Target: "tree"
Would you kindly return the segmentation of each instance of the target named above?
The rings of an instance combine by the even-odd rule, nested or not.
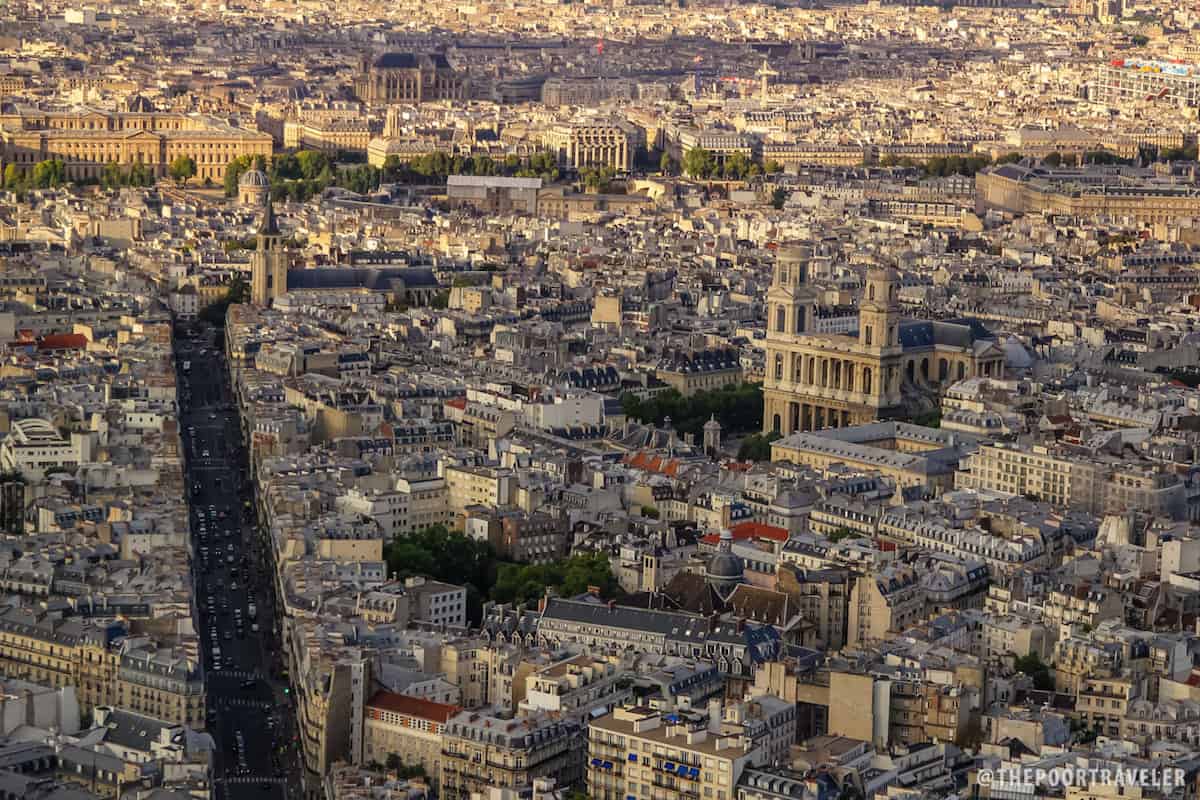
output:
[[[391,575],[395,577],[427,576],[443,582],[468,585],[468,613],[475,622],[479,619],[479,598],[486,595],[496,581],[495,553],[488,543],[469,538],[460,533],[449,531],[444,525],[434,525],[409,535],[395,538],[385,547],[384,556]]]
[[[767,160],[762,169],[769,174],[774,174],[783,172],[784,168],[780,162],[773,160]]]
[[[227,164],[223,182],[226,197],[234,197],[238,194],[239,181],[242,174],[252,168],[259,168],[249,156],[240,156]]]
[[[641,515],[647,518],[656,520],[660,518],[660,512],[656,507],[644,505],[640,508]]]
[[[771,456],[771,443],[780,438],[780,433],[773,431],[766,434],[758,433],[752,434],[742,441],[738,451],[737,458],[742,461],[769,461]]]
[[[185,186],[191,178],[195,176],[197,170],[195,161],[192,157],[185,155],[180,155],[171,162],[168,169],[168,174],[181,186]]]
[[[699,440],[703,434],[703,425],[714,416],[721,423],[723,430],[730,434],[735,434],[760,431],[762,427],[763,407],[761,384],[745,383],[713,390],[697,392],[690,397],[684,397],[676,389],[669,389],[643,401],[630,392],[621,397],[622,408],[627,416],[647,423],[662,424],[667,416],[671,417],[673,426],[681,433],[694,435]]]
[[[328,159],[321,151],[306,150],[298,152],[295,157],[300,176],[306,179],[312,180],[330,165]]]
[[[25,185],[25,174],[15,163],[10,163],[5,167],[3,177],[3,187],[8,190],[13,191],[19,191],[24,189]]]
[[[30,182],[33,187],[42,189],[56,187],[66,182],[65,164],[60,160],[54,159],[41,161],[34,166]]]
[[[1054,690],[1054,679],[1049,667],[1043,663],[1037,653],[1032,651],[1026,655],[1017,658],[1014,665],[1017,671],[1030,676],[1033,680],[1034,688],[1039,690],[1050,691]]]
[[[744,178],[749,174],[752,163],[746,155],[740,152],[734,152],[726,158],[721,168],[722,176],[727,179],[740,180]]]
[[[250,288],[243,276],[236,274],[231,278],[224,295],[221,299],[202,310],[199,317],[215,327],[223,327],[225,322],[229,306],[233,304],[240,304],[248,301]]]
[[[834,531],[827,537],[830,541],[835,543],[848,538],[852,538],[857,535],[854,531],[846,527],[841,527]]]
[[[693,178],[706,178],[711,176],[716,168],[716,160],[711,152],[699,146],[690,149],[684,154],[683,169],[686,174]]]
[[[662,174],[667,175],[675,174],[676,166],[674,161],[667,152],[663,152],[659,161],[659,169]]]
[[[773,189],[771,197],[771,204],[775,209],[779,210],[783,209],[789,194],[788,190],[782,187],[777,187]]]
[[[612,597],[617,593],[618,585],[612,573],[608,557],[603,553],[579,553],[559,561],[535,565],[505,564],[500,565],[495,583],[491,590],[491,597],[494,601],[502,603],[520,602],[533,603],[543,596],[547,588],[554,588],[562,596],[573,596],[587,592],[591,586],[598,588],[602,597]]]

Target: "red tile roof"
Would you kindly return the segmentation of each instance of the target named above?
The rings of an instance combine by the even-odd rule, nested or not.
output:
[[[778,542],[786,542],[789,537],[788,530],[781,528],[751,521],[738,524],[731,529],[731,533],[734,540],[768,540]],[[708,534],[701,538],[705,544],[715,545],[719,544],[719,534]]]
[[[437,722],[444,723],[450,718],[462,710],[460,707],[380,690],[368,701],[367,706],[383,710],[404,714]]]
[[[445,401],[444,405],[459,409],[460,410],[465,410],[467,403],[466,398],[456,398]]]
[[[678,459],[665,459],[642,452],[638,452],[634,454],[626,455],[623,459],[624,463],[632,467],[646,471],[659,473],[673,477],[678,475],[679,470],[682,465]]]
[[[39,349],[44,350],[73,349],[86,349],[88,342],[87,337],[81,334],[67,334],[51,334],[42,338],[38,345]]]

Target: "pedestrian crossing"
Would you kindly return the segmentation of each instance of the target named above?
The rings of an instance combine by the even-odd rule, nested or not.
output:
[[[253,679],[257,680],[264,679],[263,674],[256,671],[219,669],[208,671],[211,677],[225,678],[241,680],[249,680]]]
[[[240,777],[218,778],[215,782],[233,785],[247,785],[268,783],[278,785],[286,785],[286,778],[270,777],[238,776]]]
[[[262,710],[271,710],[277,706],[269,702],[265,701],[246,698],[229,698],[217,700],[216,704],[218,708],[226,708],[230,707],[245,708],[254,708]]]

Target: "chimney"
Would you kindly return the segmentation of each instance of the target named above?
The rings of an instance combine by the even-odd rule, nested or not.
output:
[[[721,729],[721,704],[720,700],[714,698],[709,700],[708,705],[708,726],[710,733],[719,734]]]

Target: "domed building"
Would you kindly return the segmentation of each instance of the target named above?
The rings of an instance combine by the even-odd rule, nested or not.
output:
[[[265,206],[270,195],[270,183],[266,174],[260,170],[252,169],[246,171],[240,176],[238,184],[238,200],[240,204],[250,206]]]
[[[732,551],[733,533],[727,528],[721,531],[717,552],[709,560],[705,569],[705,581],[723,601],[727,601],[734,591],[744,580],[744,561]]]

